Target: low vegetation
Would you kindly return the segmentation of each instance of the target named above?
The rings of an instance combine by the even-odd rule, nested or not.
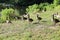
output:
[[[60,22],[55,25],[54,26],[54,22],[51,21],[52,15],[58,12],[59,15],[60,13],[60,2],[59,4],[60,1],[58,0],[54,0],[53,3],[48,2],[50,3],[46,3],[46,1],[43,2],[42,0],[42,3],[38,3],[38,5],[35,1],[36,0],[33,0],[33,2],[30,3],[29,1],[21,0],[22,1],[16,0],[10,0],[9,3],[13,4],[15,6],[11,7],[6,7],[5,5],[2,9],[1,7],[2,10],[0,12],[0,40],[60,40]],[[30,22],[26,20],[22,20],[22,19],[25,14],[29,14],[29,17],[32,19],[34,20],[31,22]],[[5,24],[6,20],[9,20],[13,23],[6,23]],[[38,20],[37,18],[37,14],[39,13],[39,17],[40,17],[42,18]],[[8,3],[9,2],[7,0],[4,2]],[[2,1],[3,0],[0,1],[1,3]],[[22,6],[23,4],[24,6],[25,7]],[[2,6],[1,4],[0,6]],[[20,6],[21,4],[21,8]],[[17,16],[17,20],[16,18]],[[34,5],[33,3],[34,2]]]
[[[58,26],[49,26],[53,24],[53,22],[51,22],[51,16],[54,12],[55,14],[55,10],[53,11],[48,11],[40,13],[40,16],[43,18],[40,22],[40,24],[36,24],[30,23],[27,21],[15,20],[17,21],[12,21],[12,24],[2,23],[4,24],[0,23],[0,28],[1,26],[0,31],[0,40],[60,40],[60,28],[59,30],[60,27]],[[37,20],[33,22],[35,22],[38,20],[34,19],[35,20]],[[48,22],[43,22],[43,21],[47,21]],[[31,18],[37,17],[35,16]],[[59,11],[58,10],[58,12],[59,12]],[[33,15],[32,14],[32,16],[33,16]],[[5,28],[4,29],[4,27],[5,27]]]

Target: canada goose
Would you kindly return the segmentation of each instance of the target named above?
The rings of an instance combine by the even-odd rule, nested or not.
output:
[[[15,16],[15,19],[21,19],[21,17],[17,16]]]
[[[29,17],[31,16],[28,14],[28,21],[31,22],[33,21],[33,19]]]
[[[27,20],[27,15],[23,15],[22,18],[22,20]]]
[[[60,14],[59,16],[58,12],[54,15],[58,18],[60,18]]]
[[[37,18],[38,22],[42,19],[41,16],[40,18],[38,12],[37,14]]]
[[[13,23],[9,20],[6,20],[6,23]]]
[[[54,24],[54,25],[59,22],[60,22],[58,19],[54,18],[55,16],[55,14],[53,14],[52,17]]]

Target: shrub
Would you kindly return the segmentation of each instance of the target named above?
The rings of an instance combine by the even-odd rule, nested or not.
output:
[[[45,6],[45,7],[47,11],[54,10],[55,6],[54,4],[49,4],[51,5]]]
[[[60,10],[60,5],[59,5],[54,8],[56,10]]]
[[[28,14],[32,13],[36,13],[38,10],[39,12],[38,5],[36,4],[32,5],[27,7],[29,8],[26,8],[26,13],[30,13]]]
[[[54,5],[58,6],[56,5],[60,5],[60,0],[54,0],[53,4],[54,2]]]
[[[10,20],[14,17],[13,16],[17,15],[15,12],[15,10],[11,8],[7,9],[7,8],[1,11],[1,20],[3,21]]]
[[[39,5],[39,9],[42,10],[43,10],[46,8],[44,7],[49,5],[49,3],[40,3]]]

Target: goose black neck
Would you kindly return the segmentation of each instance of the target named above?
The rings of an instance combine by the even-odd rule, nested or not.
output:
[[[39,17],[38,13],[37,16],[38,17]]]
[[[53,18],[54,21],[54,15],[52,16]]]

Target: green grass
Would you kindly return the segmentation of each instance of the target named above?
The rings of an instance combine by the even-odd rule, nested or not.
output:
[[[50,26],[54,23],[52,22],[51,21],[51,16],[54,12],[55,14],[55,11],[46,11],[48,12],[40,13],[40,16],[43,18],[40,22],[40,24],[34,24],[30,23],[27,21],[15,20],[17,21],[12,21],[12,24],[2,23],[0,23],[0,40],[60,40],[60,26]],[[34,14],[31,14],[31,18],[35,19],[34,20],[33,23],[37,21],[36,18],[36,14],[32,15]],[[47,22],[42,22],[45,21]]]

